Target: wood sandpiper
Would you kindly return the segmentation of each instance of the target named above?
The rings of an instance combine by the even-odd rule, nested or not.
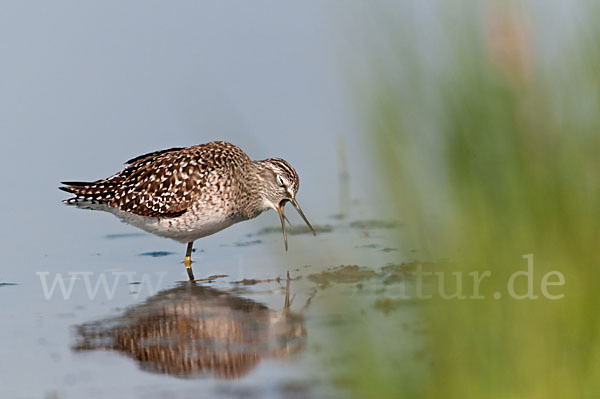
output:
[[[110,212],[126,222],[148,232],[188,244],[184,263],[190,280],[194,280],[191,258],[194,240],[213,234],[238,222],[254,218],[268,209],[274,209],[279,213],[286,252],[288,247],[285,223],[284,207],[287,202],[291,202],[312,232],[316,233],[295,199],[299,186],[299,176],[288,162],[279,158],[252,161],[246,153],[233,144],[221,141],[215,141],[186,148],[173,148],[141,155],[128,161],[126,168],[107,178],[91,182],[62,182],[61,190],[75,194],[64,203],[83,208]]]

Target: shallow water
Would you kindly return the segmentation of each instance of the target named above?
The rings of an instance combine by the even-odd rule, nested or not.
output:
[[[194,252],[194,268],[199,279],[194,285],[185,281],[185,269],[181,261],[182,252],[160,251],[164,256],[141,256],[140,248],[153,247],[172,249],[180,245],[146,235],[101,236],[93,243],[99,252],[60,260],[44,255],[36,259],[37,269],[22,274],[16,285],[1,287],[0,296],[6,305],[0,310],[4,323],[0,335],[3,358],[1,374],[3,397],[141,397],[158,398],[170,395],[185,397],[200,389],[209,397],[302,397],[340,394],[343,390],[343,364],[329,337],[355,323],[362,323],[367,312],[371,320],[380,324],[403,322],[413,327],[416,315],[412,308],[390,302],[388,297],[405,279],[389,282],[404,266],[392,264],[397,254],[380,251],[389,243],[383,233],[390,227],[383,227],[362,221],[347,222],[335,219],[316,239],[310,234],[300,233],[292,235],[289,255],[280,248],[281,234],[274,229],[259,229],[257,233],[224,232],[231,244],[214,242],[213,246]],[[359,308],[331,306],[341,298],[359,303]],[[262,237],[260,241],[238,246],[249,234]],[[328,253],[307,250],[326,241]],[[407,339],[414,343],[419,334],[407,328]],[[388,318],[389,311],[406,313],[400,318]],[[338,371],[327,368],[328,361],[340,365]],[[50,295],[53,282],[61,276]]]

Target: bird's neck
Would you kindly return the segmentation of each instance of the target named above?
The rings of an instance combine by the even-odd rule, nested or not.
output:
[[[237,206],[234,213],[240,218],[245,219],[251,219],[256,217],[265,211],[271,208],[270,204],[265,200],[263,185],[264,185],[269,172],[268,168],[265,164],[265,161],[252,161],[239,170],[239,175],[235,180],[239,186],[239,198],[236,198]]]

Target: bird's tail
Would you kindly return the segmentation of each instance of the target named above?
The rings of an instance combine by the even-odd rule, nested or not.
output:
[[[76,181],[66,182],[61,182],[64,186],[59,187],[60,190],[74,194],[74,197],[63,200],[64,203],[69,204],[77,204],[82,202],[101,203],[108,203],[113,198],[115,189],[115,183],[108,180],[99,180],[101,181],[89,182],[80,182]]]

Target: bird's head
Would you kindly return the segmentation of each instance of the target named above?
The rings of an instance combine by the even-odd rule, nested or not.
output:
[[[285,223],[284,207],[287,202],[291,202],[312,232],[316,235],[315,231],[301,209],[295,198],[299,188],[299,178],[297,173],[291,165],[285,160],[278,158],[271,158],[260,162],[262,166],[261,177],[261,191],[264,209],[273,208],[278,212],[281,221],[284,238],[284,244],[287,251],[287,237]]]

